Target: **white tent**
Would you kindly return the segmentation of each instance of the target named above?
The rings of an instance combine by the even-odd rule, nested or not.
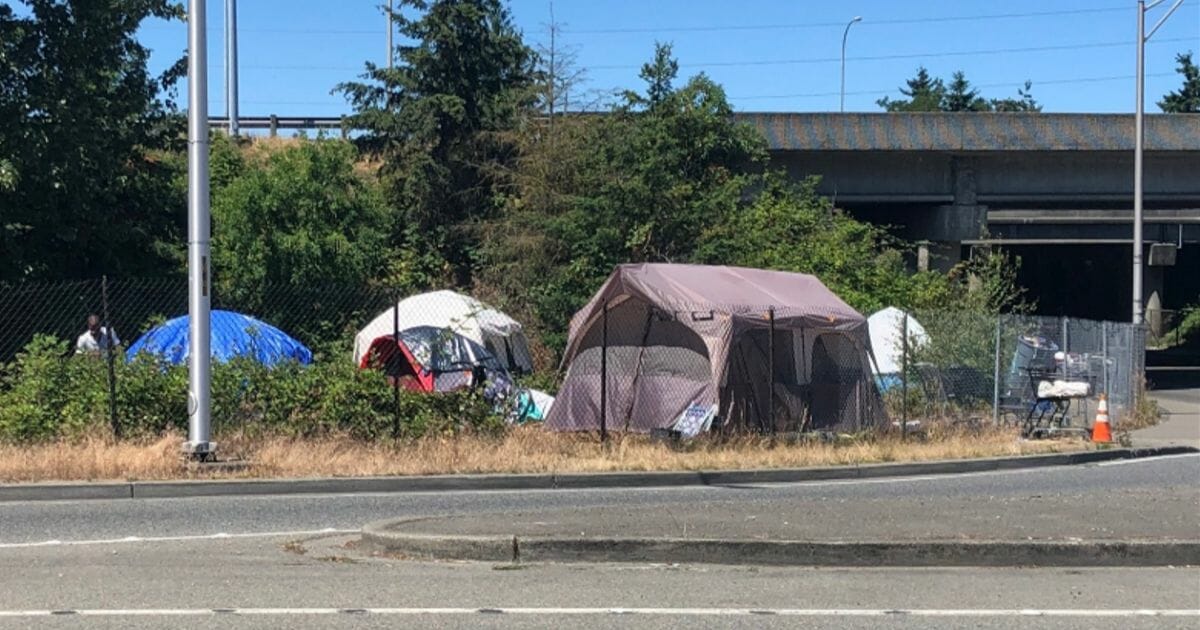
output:
[[[482,345],[490,352],[510,371],[523,372],[532,371],[532,362],[527,339],[520,324],[509,316],[482,303],[472,297],[445,290],[409,296],[379,315],[357,334],[355,339],[354,360],[356,365],[361,365],[362,359],[376,338],[392,335],[397,322],[399,330],[419,326],[430,326],[448,329]]]
[[[893,307],[888,307],[870,315],[867,319],[871,345],[876,361],[872,369],[877,374],[897,374],[901,371],[904,318],[907,317],[907,327],[910,343],[920,345],[928,342],[929,338],[924,328],[917,320],[900,309]]]

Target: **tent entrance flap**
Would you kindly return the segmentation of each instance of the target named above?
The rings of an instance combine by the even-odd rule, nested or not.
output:
[[[831,430],[839,428],[858,428],[861,424],[860,419],[871,413],[870,393],[879,396],[873,382],[867,382],[864,377],[864,350],[851,338],[841,333],[825,333],[816,337],[812,345],[811,385],[813,405],[812,410],[812,430]]]
[[[731,347],[727,380],[721,396],[723,421],[725,427],[766,432],[804,431],[809,407],[809,392],[796,358],[802,349],[800,342],[803,338],[799,331],[787,330],[775,330],[772,336],[770,329],[752,328],[736,336]]]

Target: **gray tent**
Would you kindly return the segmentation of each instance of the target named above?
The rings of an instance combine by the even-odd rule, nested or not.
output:
[[[724,428],[769,429],[773,421],[775,430],[855,430],[881,425],[886,419],[869,367],[871,350],[866,319],[811,275],[731,267],[666,264],[620,265],[589,303],[573,317],[563,361],[568,368],[564,382],[546,422],[556,430],[596,430],[601,424],[601,371],[607,371],[606,425],[612,430],[642,432],[673,426],[687,410],[716,408],[716,424]]]

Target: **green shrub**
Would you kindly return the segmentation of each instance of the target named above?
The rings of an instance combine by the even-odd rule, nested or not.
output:
[[[347,360],[332,360],[307,366],[286,362],[270,369],[248,358],[214,364],[211,391],[214,434],[277,435],[300,437],[346,435],[365,440],[389,439],[397,427],[402,439],[462,431],[502,431],[505,423],[476,392],[465,391],[433,395],[400,390],[398,399],[380,372],[358,370]],[[0,380],[0,441],[25,442],[77,437],[86,432],[110,429],[108,374],[104,360],[94,357],[61,355],[66,343],[50,337],[37,337],[2,373]],[[185,431],[188,421],[187,367],[166,365],[144,354],[127,363],[119,359],[114,366],[117,417],[124,437],[158,436],[168,430]]]

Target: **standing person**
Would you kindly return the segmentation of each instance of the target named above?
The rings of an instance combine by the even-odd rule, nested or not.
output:
[[[98,354],[108,349],[119,345],[120,341],[115,332],[110,330],[106,327],[100,325],[100,319],[97,315],[93,314],[88,316],[86,324],[88,329],[78,337],[76,344],[76,354]]]

